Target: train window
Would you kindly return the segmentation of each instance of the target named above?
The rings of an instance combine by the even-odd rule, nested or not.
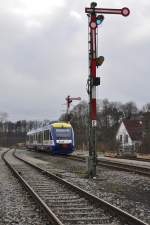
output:
[[[49,140],[49,132],[50,134],[49,130],[45,130],[44,133],[44,140]]]
[[[63,128],[65,129],[60,128],[58,129],[56,129],[56,137],[59,138],[70,138],[71,136],[71,129],[65,128],[67,129]]]
[[[41,142],[40,133],[39,131],[37,134],[37,142],[40,143],[41,143],[40,140]]]
[[[50,140],[52,140],[52,136],[50,131]]]
[[[29,135],[29,142],[32,143],[33,143],[33,135]]]
[[[43,132],[39,132],[39,143],[42,143],[43,141]]]
[[[33,139],[35,142],[36,138],[36,134],[37,133],[33,134]]]
[[[39,136],[37,132],[36,134],[36,139],[38,143],[39,141]]]

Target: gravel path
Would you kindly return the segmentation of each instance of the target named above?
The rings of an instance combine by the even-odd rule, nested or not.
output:
[[[17,151],[18,154],[24,156],[28,157],[28,159],[32,157],[32,161],[36,163],[38,158],[38,165],[46,168],[52,172],[73,183],[79,186],[105,200],[119,207],[146,222],[150,225],[150,178],[128,172],[111,170],[105,168],[101,168],[97,170],[97,179],[85,179],[86,171],[86,166],[84,163],[63,158],[51,156],[47,154],[43,154],[38,152],[32,152],[23,150],[21,151]]]
[[[17,225],[15,224],[22,225],[37,225],[41,224],[44,225],[50,225],[42,216],[39,209],[28,194],[21,186],[18,182],[18,181],[11,173],[1,158],[1,155],[3,151],[2,149],[0,152],[0,205],[0,225]]]

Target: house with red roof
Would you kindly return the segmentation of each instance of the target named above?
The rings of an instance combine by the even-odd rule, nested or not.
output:
[[[127,119],[122,121],[118,129],[116,136],[116,140],[119,142],[121,151],[126,152],[128,154],[127,152],[132,152],[130,151],[136,152],[138,150],[142,143],[143,135],[143,124],[141,120],[131,120]]]

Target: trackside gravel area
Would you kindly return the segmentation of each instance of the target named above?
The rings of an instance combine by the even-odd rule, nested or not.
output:
[[[5,164],[1,158],[1,155],[3,151],[1,148],[0,155],[0,225],[41,225],[39,224],[46,225],[50,225],[42,215],[43,215],[38,208],[35,203],[25,190],[22,187],[18,181],[12,174]]]
[[[114,170],[102,167],[97,168],[97,175],[96,179],[89,179],[85,178],[86,176],[86,164],[82,162],[71,160],[65,157],[53,156],[44,153],[31,151],[21,150],[17,150],[17,154],[22,157],[28,159],[42,167],[66,180],[71,182],[99,197],[124,210],[144,221],[150,225],[150,178],[148,177],[129,172],[121,171]]]

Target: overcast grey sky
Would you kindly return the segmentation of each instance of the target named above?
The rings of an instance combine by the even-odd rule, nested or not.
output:
[[[59,0],[55,1],[49,0],[0,0],[0,112],[7,112],[9,116],[8,120],[31,119],[58,119],[65,109],[65,98],[68,94],[73,97],[80,97],[85,100],[88,100],[86,89],[86,82],[88,75],[88,47],[87,42],[88,38],[87,29],[87,17],[84,12],[84,8],[90,5],[90,0]],[[99,49],[99,54],[105,56],[105,61],[102,67],[98,69],[97,75],[101,77],[101,86],[97,88],[97,97],[102,99],[107,98],[112,101],[118,101],[125,102],[132,101],[136,102],[139,107],[150,101],[149,95],[150,75],[150,65],[149,61],[150,57],[150,0],[103,0],[97,2],[99,7],[116,8],[129,7],[131,12],[130,17],[125,17],[118,15],[105,15],[105,19],[102,25],[99,29],[99,37],[98,41]]]

